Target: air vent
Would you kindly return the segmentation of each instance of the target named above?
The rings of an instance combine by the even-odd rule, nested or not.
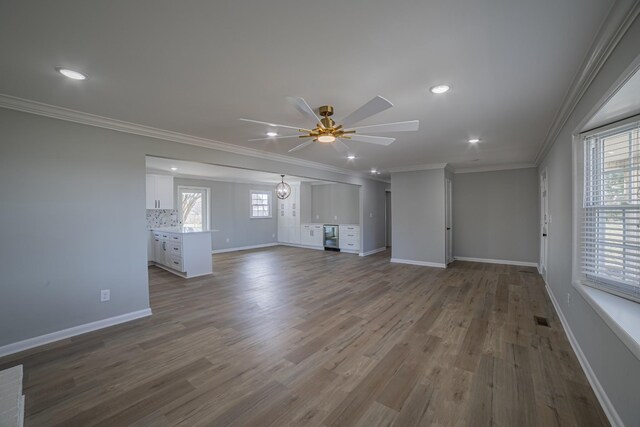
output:
[[[550,327],[549,323],[547,318],[545,317],[535,316],[534,314],[534,320],[537,325],[546,327]]]

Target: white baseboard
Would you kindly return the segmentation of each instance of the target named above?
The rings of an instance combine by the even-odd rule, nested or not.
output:
[[[573,350],[576,355],[583,370],[592,388],[610,423],[614,427],[625,427],[621,419],[593,371],[586,357],[582,351],[565,317],[564,316],[556,299],[548,284],[544,284],[547,292],[564,329]]]
[[[397,263],[414,265],[431,267],[442,268],[446,268],[447,266],[446,264],[442,263],[437,263],[421,261],[413,260],[400,259],[396,258],[391,258],[391,262],[393,263]]]
[[[0,347],[0,357],[16,353],[64,339],[105,328],[152,315],[151,308],[140,310],[76,326],[66,329],[35,337]]]
[[[465,261],[495,264],[511,265],[522,266],[534,267],[538,267],[538,264],[534,262],[517,261],[507,260],[489,259],[468,257],[464,257],[454,256],[454,260]]]
[[[231,252],[248,250],[255,249],[270,247],[277,246],[280,244],[276,242],[272,243],[263,244],[248,246],[240,247],[228,248],[224,249],[212,250],[212,254]]]
[[[359,256],[363,257],[371,255],[377,253],[385,251],[388,248],[384,247],[382,247],[366,252],[361,252],[360,251]]]
[[[298,244],[282,243],[278,243],[278,245],[283,246],[300,248],[309,249],[325,251],[323,246],[311,246]]]

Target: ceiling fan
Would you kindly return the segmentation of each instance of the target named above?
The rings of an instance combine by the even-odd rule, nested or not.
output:
[[[391,102],[380,96],[377,96],[344,118],[337,124],[331,117],[334,113],[334,107],[330,105],[320,106],[317,113],[323,118],[319,117],[303,98],[297,97],[287,97],[287,101],[293,104],[304,117],[315,124],[313,128],[291,126],[242,118],[238,120],[279,128],[294,129],[301,133],[301,135],[274,136],[266,138],[249,139],[255,141],[291,138],[300,138],[308,140],[288,151],[290,152],[298,151],[316,142],[330,144],[339,152],[345,152],[351,149],[343,140],[351,140],[387,146],[394,142],[395,138],[361,134],[360,132],[373,133],[381,133],[407,131],[416,131],[419,127],[419,120],[354,127],[350,127],[393,106]]]

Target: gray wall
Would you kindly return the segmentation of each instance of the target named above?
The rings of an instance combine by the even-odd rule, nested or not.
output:
[[[629,426],[640,426],[640,408],[638,397],[640,386],[640,361],[618,338],[572,285],[572,134],[580,130],[579,125],[593,110],[603,98],[606,92],[640,54],[640,20],[636,19],[573,111],[539,168],[546,168],[548,175],[549,212],[552,218],[548,235],[548,268],[547,281],[574,335],[596,376],[623,422]],[[567,300],[567,294],[571,294],[570,305]]]
[[[432,170],[392,173],[391,180],[392,226],[392,258],[441,264],[445,264],[445,199],[444,168]]]
[[[45,334],[149,307],[146,260],[145,155],[149,155],[265,171],[359,185],[363,188],[363,205],[372,216],[362,214],[363,250],[367,251],[384,246],[384,223],[377,218],[384,218],[384,183],[354,176],[292,164],[151,138],[0,108],[0,233],[3,243],[0,247],[0,269],[2,276],[0,287],[0,346]],[[99,290],[103,288],[111,288],[111,302],[99,303]]]
[[[359,186],[344,184],[321,184],[319,185],[311,185],[311,222],[350,224],[358,224],[360,220]]]
[[[539,217],[538,174],[536,168],[522,169],[473,173],[459,173],[454,176],[453,187],[453,224],[454,256],[538,263],[539,253]]]
[[[209,188],[210,192],[209,210],[210,214],[210,228],[217,231],[211,233],[213,250],[227,249],[273,243],[277,241],[277,223],[275,194],[273,185],[224,182],[208,180],[200,180],[180,178],[176,178],[173,183],[176,190],[179,185]],[[250,190],[263,190],[272,192],[272,218],[251,219],[249,216],[250,212]],[[230,241],[226,242],[227,237]]]

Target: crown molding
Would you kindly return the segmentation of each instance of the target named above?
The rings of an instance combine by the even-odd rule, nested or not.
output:
[[[572,83],[564,97],[561,105],[534,160],[535,164],[539,165],[544,158],[581,99],[617,45],[640,12],[640,0],[617,0],[610,9],[578,71],[574,78]]]
[[[538,166],[533,163],[522,163],[520,164],[510,164],[500,165],[482,166],[466,168],[462,168],[454,169],[454,173],[457,174],[469,173],[486,172],[521,169],[534,168]]]
[[[427,170],[440,169],[444,169],[447,167],[447,163],[436,163],[432,164],[426,164],[420,165],[404,166],[393,168],[386,169],[389,173],[405,172],[420,171]]]
[[[279,154],[271,153],[224,142],[151,127],[128,122],[43,103],[4,94],[0,94],[0,107],[52,118],[81,124],[96,127],[168,141],[218,150],[235,154],[281,162],[365,179],[383,182],[387,181],[371,177],[366,174],[325,164]]]

